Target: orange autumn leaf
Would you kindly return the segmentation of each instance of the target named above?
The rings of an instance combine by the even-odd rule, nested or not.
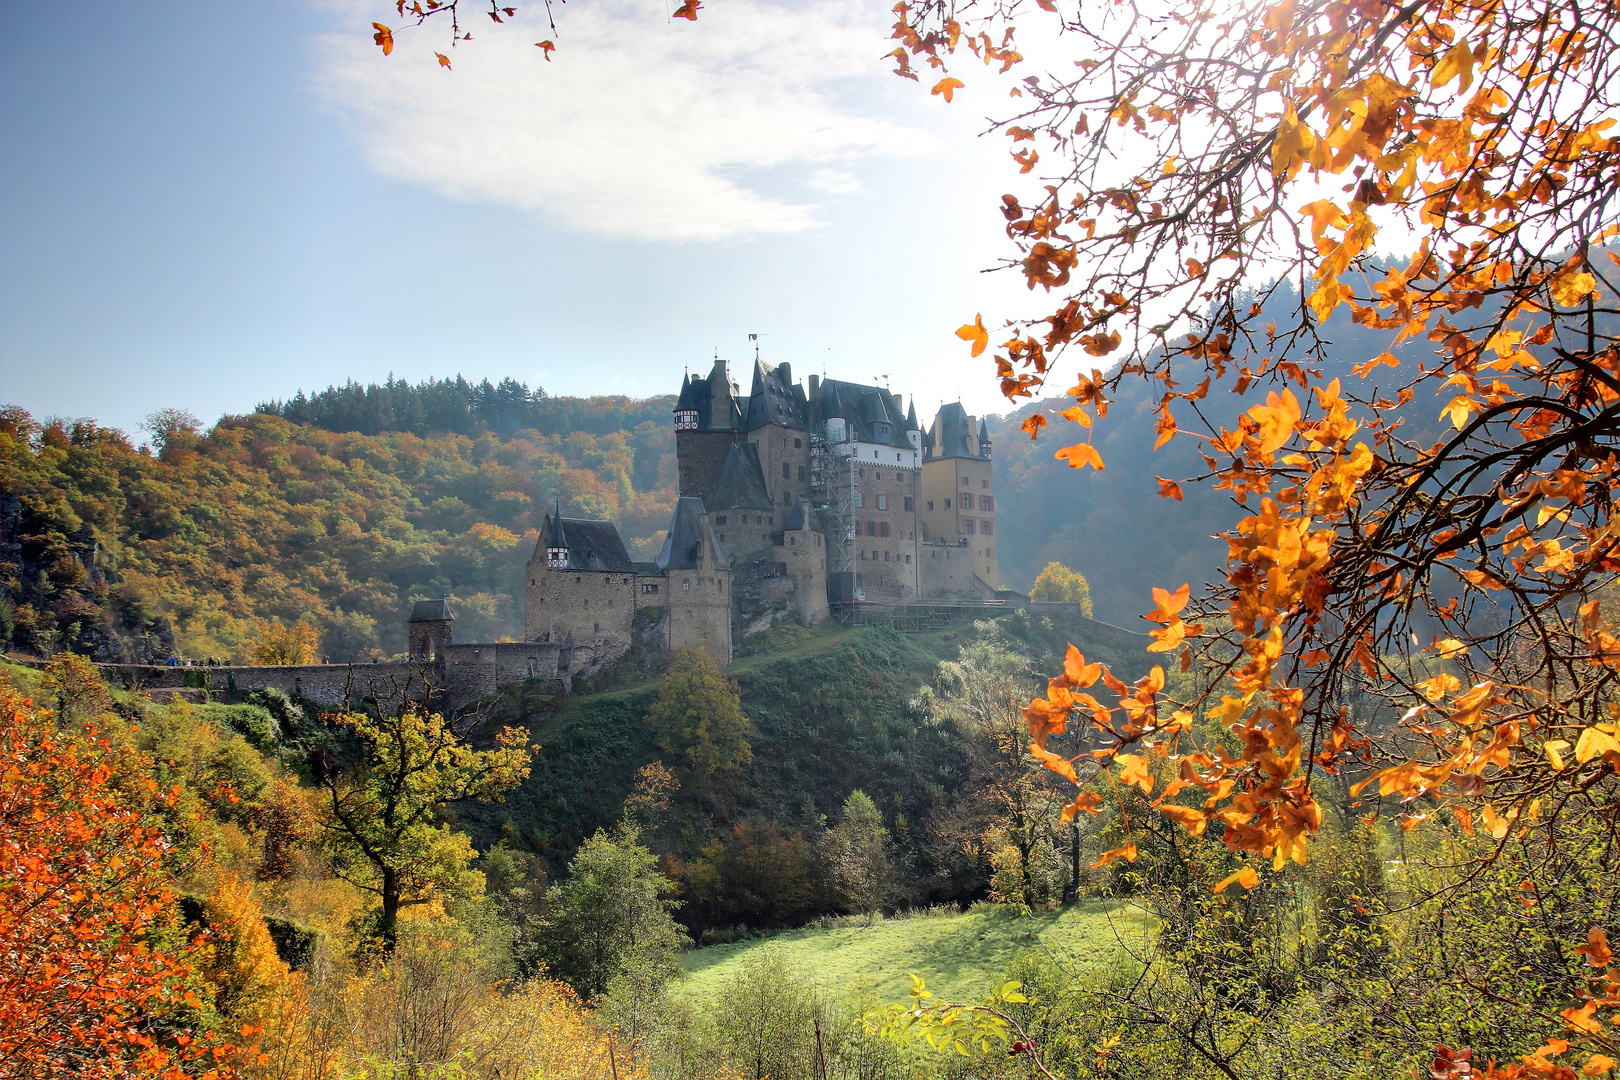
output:
[[[1138,787],[1145,794],[1150,794],[1154,785],[1154,780],[1149,771],[1146,759],[1142,756],[1130,754],[1119,754],[1114,757],[1114,762],[1121,767],[1116,775],[1117,781],[1124,785]]]
[[[1092,814],[1100,813],[1103,801],[1100,795],[1088,792],[1079,794],[1074,800],[1063,807],[1061,815],[1061,821],[1066,824],[1072,821],[1081,812]]]
[[[437,58],[440,66],[447,69],[451,69],[451,63],[448,57],[443,54],[435,52],[434,54]]]
[[[1160,485],[1158,494],[1162,497],[1170,498],[1180,503],[1184,498],[1182,490],[1177,482],[1156,476],[1154,478]]]
[[[1257,872],[1251,867],[1246,866],[1229,875],[1214,886],[1211,891],[1218,894],[1235,882],[1239,884],[1246,890],[1251,890],[1259,884]]]
[[[964,87],[964,83],[957,79],[947,76],[934,85],[930,91],[932,95],[942,96],[947,103],[952,102],[954,90]]]
[[[702,6],[699,0],[684,0],[680,7],[672,14],[671,18],[679,18],[694,22],[697,20],[697,14]]]
[[[1058,450],[1054,455],[1055,459],[1066,460],[1072,468],[1081,468],[1089,465],[1093,468],[1100,471],[1105,467],[1100,455],[1091,443],[1081,443]]]
[[[1128,843],[1121,847],[1105,851],[1097,860],[1090,864],[1088,868],[1095,869],[1104,867],[1118,858],[1123,858],[1129,862],[1135,862],[1138,856],[1138,851],[1135,843]]]
[[[1185,583],[1173,592],[1156,587],[1152,587],[1152,594],[1156,605],[1155,609],[1144,617],[1150,621],[1164,623],[1169,621],[1185,608],[1190,598],[1190,583]]]
[[[1158,808],[1161,814],[1180,825],[1193,835],[1200,836],[1205,832],[1208,821],[1203,813],[1195,809],[1176,804],[1166,803]]]
[[[974,324],[965,324],[956,331],[956,335],[961,339],[972,343],[971,356],[978,357],[985,351],[988,345],[988,332],[982,321],[982,314],[976,316]],[[1044,425],[1044,417],[1036,427]],[[1032,439],[1036,432],[1031,432]]]
[[[1153,640],[1153,644],[1147,646],[1146,651],[1151,653],[1172,651],[1181,645],[1185,637],[1187,626],[1181,619],[1175,618],[1170,624],[1162,628],[1151,631],[1150,636]]]
[[[382,50],[385,56],[391,55],[394,45],[394,38],[390,28],[380,23],[371,23],[375,30],[374,41]]]
[[[556,47],[552,41],[547,40],[538,43],[534,46],[541,48],[547,62],[551,61],[551,53],[554,52]]]

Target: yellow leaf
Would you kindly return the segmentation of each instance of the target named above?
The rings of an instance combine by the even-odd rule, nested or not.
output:
[[[1466,652],[1468,647],[1465,643],[1453,638],[1447,638],[1437,642],[1436,647],[1442,658],[1450,659]]]
[[[1562,756],[1562,752],[1570,747],[1568,740],[1556,739],[1547,742],[1543,745],[1543,749],[1550,765],[1556,771],[1560,771],[1566,766]]]
[[[972,343],[971,355],[976,358],[986,350],[988,343],[988,332],[982,321],[982,314],[976,315],[975,324],[965,324],[956,331],[956,336]]]
[[[1465,39],[1457,42],[1434,67],[1431,72],[1431,84],[1437,88],[1444,87],[1452,78],[1458,78],[1460,82],[1458,93],[1467,92],[1473,81],[1474,58],[1472,49]]]
[[[1171,651],[1180,646],[1185,637],[1186,625],[1181,619],[1176,618],[1164,628],[1151,631],[1150,636],[1154,639],[1154,643],[1146,647],[1147,652],[1166,652]]]
[[[942,96],[947,103],[952,102],[954,90],[962,88],[964,83],[952,77],[946,76],[931,88],[931,94]]]
[[[1219,893],[1235,882],[1241,885],[1247,890],[1255,888],[1258,884],[1258,875],[1252,867],[1246,866],[1223,879],[1213,887],[1212,892]]]
[[[1602,1054],[1594,1054],[1585,1064],[1582,1069],[1582,1075],[1589,1077],[1599,1076],[1614,1069],[1617,1061]]]
[[[1582,764],[1609,752],[1620,754],[1620,745],[1613,736],[1594,727],[1589,727],[1583,731],[1576,744],[1575,755],[1577,762]]]
[[[1480,411],[1480,406],[1466,394],[1459,394],[1454,396],[1441,412],[1440,418],[1445,418],[1449,415],[1451,421],[1456,429],[1461,429],[1466,425],[1470,413]]]
[[[1322,281],[1313,292],[1309,300],[1309,305],[1319,323],[1326,323],[1341,301],[1340,290],[1337,278],[1330,276]]]
[[[1549,286],[1552,297],[1560,306],[1573,307],[1584,303],[1588,296],[1596,292],[1596,280],[1593,274],[1578,271],[1571,267],[1566,266],[1550,279]]]

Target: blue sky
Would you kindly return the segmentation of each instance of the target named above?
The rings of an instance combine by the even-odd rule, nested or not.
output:
[[[0,49],[0,399],[40,414],[88,416],[133,432],[147,412],[186,407],[205,419],[349,378],[514,377],[561,394],[673,392],[683,367],[752,357],[746,334],[761,333],[765,358],[854,380],[886,376],[925,410],[959,397],[975,411],[1001,409],[988,363],[971,359],[952,331],[981,310],[993,326],[1026,294],[1008,274],[981,275],[1006,248],[994,202],[1014,179],[1003,136],[976,137],[1006,92],[975,82],[950,106],[888,73],[887,2],[780,5],[757,0],[712,0],[697,25],[671,22],[666,0],[579,0],[559,9],[559,52],[549,65],[531,43],[548,36],[532,3],[506,29],[469,10],[474,40],[449,50],[447,27],[408,31],[388,59],[370,41],[369,22],[400,23],[390,4],[239,4],[159,2],[149,4],[7,5]],[[440,70],[431,50],[451,53],[454,71]]]

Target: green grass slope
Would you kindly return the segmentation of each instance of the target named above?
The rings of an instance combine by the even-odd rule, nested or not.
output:
[[[1118,958],[1124,946],[1141,945],[1150,923],[1139,909],[1101,901],[1077,904],[1058,911],[1021,916],[1007,909],[980,905],[965,913],[923,914],[878,921],[868,926],[854,919],[840,920],[830,928],[807,928],[746,941],[691,950],[682,958],[687,975],[675,984],[675,993],[695,1002],[715,995],[740,969],[746,958],[768,944],[783,950],[791,966],[828,992],[869,994],[878,1001],[903,1001],[909,992],[911,972],[921,976],[937,997],[960,1001],[981,999],[1019,955],[1036,949],[1058,950],[1081,967],[1100,970]]]

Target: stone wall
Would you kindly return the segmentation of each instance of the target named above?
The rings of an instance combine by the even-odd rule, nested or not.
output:
[[[921,593],[924,598],[963,597],[986,597],[994,594],[994,590],[978,576],[974,550],[971,546],[955,543],[930,542],[919,544]]]
[[[669,592],[668,643],[671,650],[686,647],[705,648],[722,667],[730,663],[732,655],[731,601],[730,572],[719,572],[705,552],[705,556],[694,569],[667,569],[665,580]]]
[[[851,545],[854,551],[853,568],[862,575],[865,594],[869,599],[904,599],[919,594],[919,568],[914,561],[920,526],[916,509],[919,490],[918,470],[889,467],[875,463],[851,463],[857,501],[851,512],[857,533]]]
[[[778,512],[779,522],[797,498],[810,496],[808,433],[776,424],[766,424],[747,433],[746,439],[757,446],[766,488]]]
[[[273,688],[326,707],[339,708],[350,702],[404,698],[420,701],[427,686],[424,677],[439,685],[445,681],[431,666],[386,662],[361,664],[182,667],[115,664],[99,665],[108,679],[130,688],[161,692],[186,687],[189,676],[194,686],[198,682],[221,700],[237,700],[253,692]]]
[[[714,489],[734,437],[732,431],[694,432],[676,432],[678,472],[678,494],[683,497],[695,497],[707,499]]]
[[[440,664],[395,663],[189,667],[107,664],[99,665],[106,678],[121,685],[156,693],[186,689],[207,690],[213,698],[230,702],[259,690],[276,689],[334,710],[352,703],[422,701],[429,685],[437,688],[436,703],[453,710],[529,678],[566,679],[570,660],[564,647],[554,643],[499,643],[495,644],[452,644],[444,650]]]
[[[620,655],[630,647],[633,621],[640,595],[637,576],[629,573],[546,569],[542,557],[530,560],[526,596],[526,637],[532,641],[589,646],[594,655]]]
[[[783,531],[780,545],[773,548],[772,554],[780,563],[784,573],[794,584],[793,608],[798,621],[805,626],[816,625],[828,616],[826,581],[826,548],[824,534],[810,529]]]
[[[442,678],[446,688],[447,700],[454,707],[492,695],[502,687],[516,684],[532,678],[560,679],[565,676],[561,659],[565,648],[559,643],[524,642],[520,643],[493,643],[451,644],[443,653]]]

